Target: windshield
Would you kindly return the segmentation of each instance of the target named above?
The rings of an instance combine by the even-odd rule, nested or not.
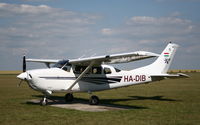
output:
[[[70,61],[66,60],[60,60],[62,61],[57,61],[59,62],[55,63],[56,64],[52,66],[54,67],[59,68],[62,68],[64,65],[69,66],[71,64],[67,63]]]

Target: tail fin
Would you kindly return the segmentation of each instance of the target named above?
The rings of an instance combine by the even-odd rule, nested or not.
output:
[[[149,65],[141,68],[138,68],[142,71],[148,72],[152,74],[163,74],[167,73],[168,70],[170,66],[175,54],[178,47],[178,45],[173,43],[169,43],[158,58],[157,59],[156,61]]]

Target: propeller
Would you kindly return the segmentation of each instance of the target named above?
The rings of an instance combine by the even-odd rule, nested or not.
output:
[[[23,59],[23,72],[26,72],[26,56],[24,54]]]
[[[17,87],[20,87],[22,82],[24,81],[22,80],[20,80],[19,85],[18,83]]]
[[[21,71],[26,72],[26,56],[24,54],[23,59],[23,65],[22,66],[23,70]],[[22,78],[17,86],[20,87],[20,86],[23,81],[23,80]],[[20,75],[17,76],[20,78],[19,76],[22,74],[22,72]]]

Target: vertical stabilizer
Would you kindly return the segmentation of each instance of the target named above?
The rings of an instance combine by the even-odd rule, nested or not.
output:
[[[178,45],[173,43],[169,43],[158,58],[157,59],[156,61],[151,64],[147,66],[137,69],[138,70],[146,72],[149,72],[151,74],[163,74],[167,73],[168,70],[170,66],[175,54],[178,47]]]

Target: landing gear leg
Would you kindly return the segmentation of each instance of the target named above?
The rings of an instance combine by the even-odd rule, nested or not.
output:
[[[74,98],[72,93],[67,93],[65,96],[65,101],[67,102],[71,102],[75,99]]]
[[[43,99],[40,101],[40,105],[42,106],[46,106],[48,102],[46,96],[46,94]]]

